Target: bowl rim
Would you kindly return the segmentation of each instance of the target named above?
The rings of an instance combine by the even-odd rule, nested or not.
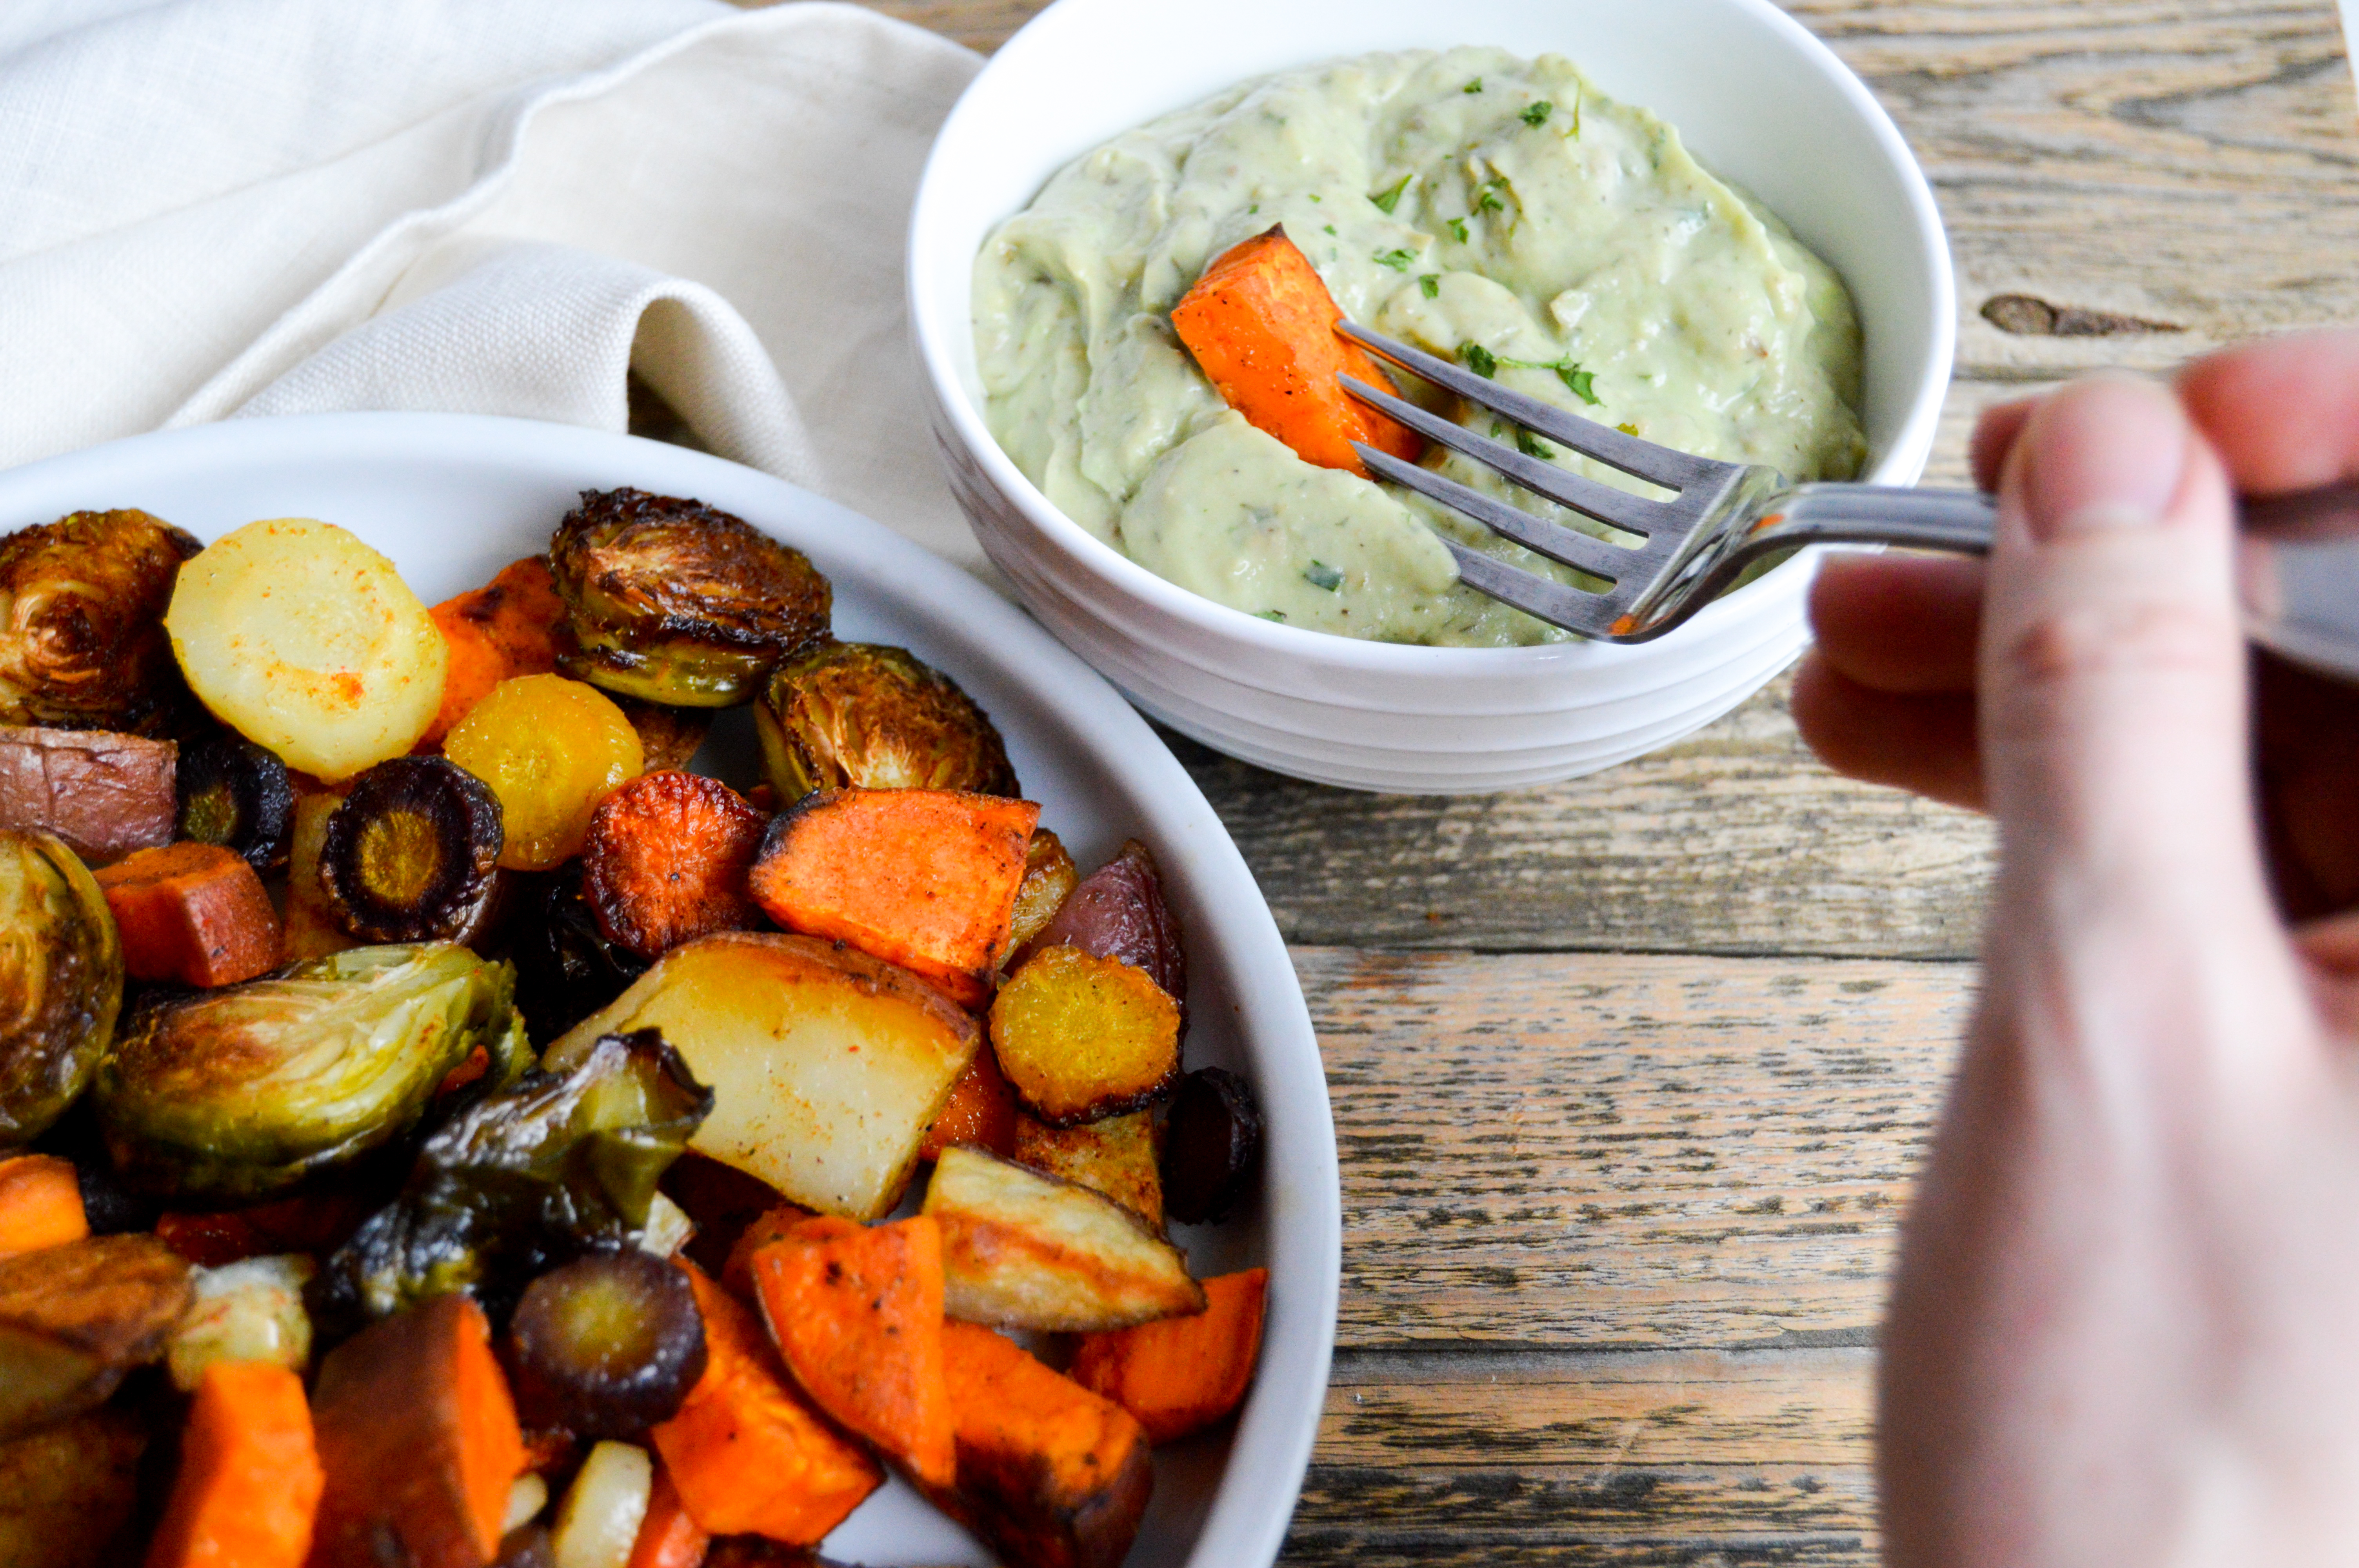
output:
[[[1234,644],[1241,654],[1313,662],[1365,674],[1485,679],[1532,674],[1578,646],[1587,665],[1642,660],[1659,643],[1554,643],[1506,648],[1458,648],[1370,641],[1275,622],[1207,599],[1162,578],[1078,524],[1047,498],[991,436],[957,372],[946,334],[953,325],[972,333],[970,312],[946,325],[920,286],[929,262],[945,249],[935,202],[945,162],[999,82],[1020,72],[1093,8],[1125,0],[1052,0],[987,59],[938,130],[917,182],[905,258],[905,285],[914,351],[947,440],[954,438],[1044,542],[1100,581],[1205,635]],[[1951,382],[1955,350],[1956,284],[1946,233],[1929,181],[1896,124],[1863,81],[1818,38],[1771,0],[1714,0],[1745,13],[1782,38],[1831,84],[1858,117],[1906,193],[1908,228],[1930,287],[1930,341],[1887,447],[1862,479],[1869,482],[1909,484],[1920,474]],[[1703,636],[1788,575],[1783,566],[1707,607],[1666,642]],[[1141,121],[1181,106],[1142,109]]]
[[[1286,1136],[1265,1141],[1261,1264],[1287,1280],[1287,1301],[1273,1289],[1265,1351],[1186,1554],[1188,1568],[1252,1568],[1273,1562],[1298,1501],[1320,1422],[1335,1339],[1341,1278],[1341,1191],[1332,1111],[1314,1026],[1282,934],[1237,846],[1191,776],[1114,686],[1020,610],[963,570],[864,515],[767,473],[688,448],[573,425],[486,415],[385,411],[243,417],[136,435],[0,470],[0,533],[95,504],[150,506],[176,486],[219,490],[222,471],[283,470],[285,488],[298,495],[318,470],[371,465],[430,481],[439,469],[560,470],[571,489],[594,477],[701,496],[808,553],[839,582],[904,611],[942,641],[984,649],[995,676],[1026,693],[1034,720],[1140,809],[1124,831],[1156,840],[1158,860],[1187,904],[1219,916],[1192,923],[1191,957],[1224,972],[1237,1048],[1266,1091],[1265,1117]],[[417,526],[421,538],[456,525],[430,514]],[[189,515],[200,534],[216,532],[204,517]]]

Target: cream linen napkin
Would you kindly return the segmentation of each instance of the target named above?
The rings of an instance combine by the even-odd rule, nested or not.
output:
[[[714,0],[5,0],[0,25],[0,467],[147,429],[245,415],[358,409],[423,409],[518,415],[623,430],[626,368],[636,368],[712,449],[842,501],[972,568],[983,561],[930,453],[906,330],[902,258],[909,200],[933,131],[980,63],[969,50],[854,6],[810,1],[745,13]]]

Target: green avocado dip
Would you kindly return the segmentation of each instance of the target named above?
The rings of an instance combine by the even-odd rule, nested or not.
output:
[[[1647,112],[1601,96],[1565,59],[1462,49],[1376,55],[1255,80],[1120,136],[1066,168],[985,243],[973,276],[977,357],[990,428],[1017,466],[1071,518],[1162,577],[1217,602],[1292,625],[1368,639],[1456,647],[1527,645],[1571,636],[1462,586],[1437,534],[1570,581],[1575,575],[1407,492],[1308,463],[1231,411],[1177,339],[1168,315],[1213,257],[1280,222],[1350,317],[1576,413],[1677,449],[1776,468],[1795,481],[1854,477],[1862,464],[1859,327],[1843,282],[1769,212],[1696,164],[1672,128]],[[1595,533],[1600,527],[1435,448],[1428,466],[1554,520]],[[1523,435],[1525,449],[1625,489],[1652,493],[1642,482]],[[1417,383],[1410,392],[1510,442],[1520,432]]]

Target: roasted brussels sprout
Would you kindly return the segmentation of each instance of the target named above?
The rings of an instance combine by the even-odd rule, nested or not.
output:
[[[465,938],[478,926],[494,890],[495,864],[504,842],[500,803],[483,782],[440,756],[404,756],[383,762],[366,772],[328,819],[321,851],[320,880],[337,917],[353,935],[372,943]]]
[[[267,978],[214,991],[148,999],[127,1018],[117,1047],[101,1068],[92,1089],[106,1145],[117,1171],[134,1186],[184,1200],[256,1200],[387,1144],[412,1127],[446,1076],[483,1045],[491,1067],[466,1093],[486,1094],[516,1079],[530,1052],[512,1001],[513,971],[453,943],[357,947],[289,967]]]
[[[507,1357],[520,1420],[528,1427],[555,1427],[582,1437],[626,1439],[672,1416],[704,1371],[707,1357],[702,1320],[687,1275],[669,1262],[635,1249],[584,1257],[541,1276],[527,1288],[510,1322]]]
[[[0,539],[0,724],[134,730],[161,720],[182,701],[184,690],[162,622],[179,565],[201,547],[192,536],[141,511],[78,512],[54,524],[29,526]]]
[[[610,1002],[647,969],[648,962],[605,935],[582,892],[583,869],[578,860],[568,863],[540,883],[516,929],[512,956],[517,970],[517,1002],[534,1041],[551,1042]]]
[[[569,613],[567,629],[575,645],[560,653],[564,672],[612,691],[656,703],[699,708],[729,707],[753,699],[771,668],[830,633],[831,587],[807,557],[727,514],[695,502],[625,490],[582,492],[582,504],[566,516],[553,538],[549,559]]]
[[[277,755],[234,734],[224,732],[180,747],[177,767],[176,838],[234,849],[264,876],[285,868],[288,859],[295,800],[288,768]]]
[[[712,729],[713,716],[711,710],[664,706],[619,697],[616,703],[642,742],[643,772],[686,770]]]
[[[60,840],[49,833],[0,830],[0,1149],[27,1142],[52,1124],[84,1090],[113,1041],[124,992],[125,965],[116,926],[92,875]]]
[[[788,659],[771,675],[755,713],[766,776],[782,807],[815,790],[848,787],[951,789],[1014,797],[1021,794],[999,734],[983,710],[950,678],[900,648],[875,644],[832,643]]]
[[[333,1330],[385,1316],[428,1298],[465,1290],[501,1309],[534,1278],[578,1256],[631,1247],[647,1221],[658,1182],[711,1109],[713,1098],[657,1031],[640,1030],[600,1038],[562,1071],[537,1071],[460,1113],[426,1141],[403,1195],[371,1217],[330,1260],[313,1294],[314,1318]]]

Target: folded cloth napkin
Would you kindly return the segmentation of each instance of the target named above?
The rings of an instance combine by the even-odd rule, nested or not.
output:
[[[855,6],[810,0],[748,13],[713,0],[6,0],[0,24],[0,467],[145,430],[238,416],[372,408],[496,413],[625,429],[627,370],[636,370],[712,449],[845,503],[972,568],[984,563],[930,453],[906,328],[902,256],[909,202],[932,133],[981,62],[970,50]]]

